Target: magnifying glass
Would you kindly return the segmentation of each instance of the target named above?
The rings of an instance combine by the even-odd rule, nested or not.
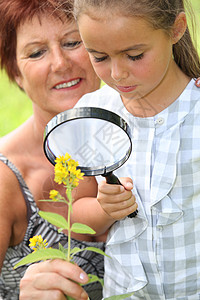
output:
[[[131,135],[130,128],[124,119],[112,112],[101,108],[91,107],[79,107],[64,111],[55,116],[46,126],[44,134],[44,152],[49,161],[55,166],[55,158],[69,153],[74,160],[78,161],[79,165],[78,168],[87,176],[96,176],[101,175],[105,177],[108,184],[121,184],[118,178],[113,173],[113,171],[120,167],[126,162],[130,155],[132,150]],[[137,210],[129,215],[130,218],[137,216]]]

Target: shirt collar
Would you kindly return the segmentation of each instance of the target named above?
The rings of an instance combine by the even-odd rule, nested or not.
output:
[[[161,133],[177,124],[183,123],[183,120],[195,106],[198,99],[200,99],[200,89],[195,85],[195,81],[196,80],[192,79],[178,98],[170,105],[165,109],[159,113],[152,117],[142,118],[136,117],[127,111],[125,107],[120,107],[120,115],[125,118],[130,127],[137,126],[147,128],[156,128],[156,134]]]

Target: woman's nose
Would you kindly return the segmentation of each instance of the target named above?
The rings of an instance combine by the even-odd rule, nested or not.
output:
[[[117,82],[121,81],[122,80],[127,78],[128,76],[128,72],[126,68],[123,63],[118,60],[114,61],[113,61],[111,65],[111,77]]]
[[[67,69],[71,67],[71,63],[70,59],[65,51],[61,49],[55,49],[53,53],[52,52],[51,64],[51,68],[53,72],[65,71]]]

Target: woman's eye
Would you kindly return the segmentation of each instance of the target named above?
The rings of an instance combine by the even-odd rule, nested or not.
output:
[[[94,57],[96,56],[93,57],[94,61],[98,63],[99,62],[101,62],[107,59],[107,56],[99,57]]]
[[[144,55],[144,53],[140,53],[142,54],[135,56],[127,55],[129,59],[134,61],[142,59]]]
[[[72,48],[72,49],[77,47],[83,42],[81,41],[76,41],[72,42],[67,42],[63,43],[63,46],[67,48]]]
[[[45,52],[45,50],[40,50],[36,51],[29,55],[29,58],[35,59],[41,57]]]

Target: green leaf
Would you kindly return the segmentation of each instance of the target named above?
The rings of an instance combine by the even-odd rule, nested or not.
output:
[[[43,202],[51,202],[56,203],[54,202],[59,203],[66,203],[66,200],[64,200],[60,199],[55,201],[51,199],[42,199],[38,201]]]
[[[95,282],[98,282],[96,281],[100,282],[100,283],[102,286],[103,288],[103,282],[104,284],[103,279],[101,279],[97,276],[92,274],[88,274],[89,280],[87,283],[88,284]]]
[[[73,247],[75,248],[71,249],[70,253],[73,259],[73,256],[77,253],[82,252],[87,250],[88,251],[92,251],[99,254],[106,256],[110,258],[106,253],[105,255],[105,252],[98,248],[92,247],[86,247],[82,249],[77,247]]]
[[[61,251],[57,249],[49,248],[45,249],[38,250],[28,255],[24,258],[18,263],[13,267],[15,268],[28,264],[40,261],[46,260],[59,258],[60,259],[67,260],[66,255]]]
[[[133,295],[134,293],[133,292],[131,293],[119,295],[115,295],[110,297],[104,298],[104,300],[122,300],[129,297]]]
[[[66,296],[66,299],[69,300],[75,300],[75,299],[69,296]],[[89,296],[87,300],[90,300]]]
[[[74,254],[73,255],[77,253],[85,250],[86,249],[77,248],[79,247],[75,247],[71,249],[70,254]]]
[[[68,229],[68,223],[64,217],[58,214],[49,212],[39,211],[39,215],[44,219],[46,220],[57,227],[64,229]]]
[[[66,256],[68,252],[68,249],[63,247],[62,244],[59,243],[59,250],[62,251]]]
[[[83,249],[85,250],[92,251],[98,253],[107,257],[110,258],[110,256],[109,256],[102,250],[98,248],[94,247],[87,247]]]
[[[52,202],[52,199],[41,199],[37,201],[44,202]]]
[[[84,224],[78,223],[74,223],[71,228],[71,232],[72,231],[76,233],[87,234],[94,234],[96,233],[93,229],[88,226]]]
[[[89,278],[89,281],[88,282],[84,284],[81,284],[79,285],[84,286],[90,284],[94,282],[98,282],[96,281],[100,282],[101,286],[102,284],[102,288],[104,283],[103,279],[102,279],[95,275],[89,274],[87,274]]]

